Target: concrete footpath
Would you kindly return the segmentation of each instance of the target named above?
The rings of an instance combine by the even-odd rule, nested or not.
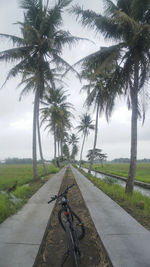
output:
[[[51,213],[56,202],[52,202],[49,206],[47,203],[51,196],[58,194],[66,168],[63,168],[60,172],[54,175],[47,183],[43,185],[20,211],[16,214],[10,217],[6,220],[0,225],[0,267],[32,267],[34,263],[47,227]]]
[[[150,267],[150,232],[142,226],[133,218],[111,199],[105,194],[95,186],[76,169],[71,166],[71,168],[79,187],[85,202],[87,206],[96,228],[102,242],[114,267]]]

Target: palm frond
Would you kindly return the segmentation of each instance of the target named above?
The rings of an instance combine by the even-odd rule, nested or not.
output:
[[[70,12],[71,14],[75,14],[76,16],[77,21],[79,21],[83,26],[87,26],[91,28],[93,28],[94,24],[95,24],[95,20],[100,17],[100,15],[93,11],[89,10],[85,10],[81,7],[78,5],[76,5],[71,8],[70,7]]]
[[[76,37],[71,35],[69,32],[64,31],[60,30],[61,31],[56,32],[55,40],[56,48],[58,45],[58,49],[63,48],[61,47],[65,45],[69,45],[69,47],[70,47],[75,44],[79,41],[88,41],[92,43],[93,43],[92,41],[87,38]]]
[[[135,31],[139,31],[140,27],[139,28],[139,23],[137,22],[131,17],[124,12],[119,10],[117,12],[116,10],[115,18],[119,24],[120,27],[124,29],[124,31],[128,29],[128,30],[133,32]]]
[[[77,76],[80,80],[80,75],[79,74],[71,65],[58,55],[57,54],[53,54],[53,58],[55,63],[59,65],[59,64],[63,66],[67,69],[67,71],[68,73],[68,70],[70,70],[77,75]],[[64,74],[62,75],[64,76],[66,73]]]
[[[4,83],[3,83],[2,87],[4,87],[4,86],[9,79],[13,77],[13,78],[17,76],[24,68],[24,65],[25,61],[22,61],[19,63],[8,72],[10,73],[8,73]]]
[[[85,69],[87,73],[91,73],[91,79],[93,79],[98,75],[105,75],[105,73],[112,70],[113,68],[113,67],[119,59],[120,57],[123,44],[121,42],[119,45],[115,45],[107,47],[101,47],[101,49],[95,53],[88,56],[88,58],[85,58],[82,65],[83,70]]]
[[[22,97],[26,95],[32,91],[34,90],[32,89],[36,87],[34,87],[34,83],[31,79],[31,81],[27,83],[27,84],[21,92],[19,97],[19,101],[21,101]]]
[[[144,23],[145,17],[148,11],[150,11],[150,4],[149,0],[142,0],[144,1],[136,0],[132,0],[131,5],[131,14],[134,19],[138,21],[143,21]]]
[[[6,60],[4,61],[8,62],[12,62],[18,60],[24,59],[25,56],[28,56],[31,51],[31,48],[33,47],[20,47],[18,48],[14,48],[0,52],[0,61]]]
[[[85,27],[87,27],[91,29],[92,30],[96,30],[94,31],[98,34],[103,33],[105,38],[116,39],[120,38],[120,34],[121,30],[118,27],[114,19],[107,16],[103,16],[100,14],[95,13],[94,11],[86,10],[85,10],[78,5],[71,7],[70,13],[72,13],[76,15],[77,16],[77,20]]]
[[[113,15],[118,9],[118,7],[110,0],[104,0],[104,5],[105,15],[108,16],[113,16]]]
[[[13,45],[15,45],[19,46],[19,47],[24,45],[25,47],[26,44],[24,39],[16,36],[2,33],[0,33],[0,38],[2,39],[4,39],[2,38],[7,39],[11,41]]]
[[[39,27],[40,21],[41,5],[40,7],[39,0],[21,0],[20,5],[20,6],[23,10],[24,8],[26,12],[24,16],[25,18],[25,22],[27,22],[35,27]]]
[[[62,9],[63,8],[69,5],[72,1],[73,0],[58,0],[58,7]]]

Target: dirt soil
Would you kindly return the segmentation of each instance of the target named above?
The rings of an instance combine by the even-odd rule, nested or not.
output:
[[[63,180],[60,190],[60,192],[64,191],[67,185],[75,184],[75,186],[71,188],[68,193],[68,197],[70,205],[75,213],[77,213],[83,222],[85,226],[85,236],[80,242],[81,258],[81,262],[80,266],[85,267],[110,267],[112,266],[109,261],[105,251],[102,245],[94,225],[87,208],[85,204],[80,191],[77,185],[72,173],[70,169],[68,169],[65,174]],[[62,260],[66,251],[66,239],[64,230],[60,226],[57,216],[60,206],[57,201],[51,216],[50,222],[47,233],[43,242],[42,245],[41,251],[37,259],[35,267],[61,267]],[[64,264],[63,267],[72,267],[71,261],[69,256],[67,260]]]

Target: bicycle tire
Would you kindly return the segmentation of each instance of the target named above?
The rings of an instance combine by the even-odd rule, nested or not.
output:
[[[66,228],[65,226],[66,231],[67,241],[67,245],[69,253],[70,256],[72,261],[73,267],[79,267],[79,263],[77,250],[75,249],[75,245],[72,233],[70,226],[70,223],[68,222],[66,222]]]
[[[70,216],[71,216],[70,219],[72,222],[74,228],[77,234],[77,236],[78,240],[84,239],[83,238],[85,235],[85,229],[83,224],[81,220],[77,214],[75,214],[72,210]],[[65,209],[63,208],[59,210],[58,214],[58,218],[61,225],[64,230],[65,231],[66,231],[65,226],[66,222]]]

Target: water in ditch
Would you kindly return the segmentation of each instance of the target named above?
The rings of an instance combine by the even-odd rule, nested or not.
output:
[[[110,177],[112,176],[102,174],[95,171],[91,171],[91,174],[97,178],[101,179],[102,179],[102,180],[107,178],[105,177],[109,177],[114,180],[114,182],[124,187],[125,187],[126,183],[123,181],[116,178]],[[134,190],[142,193],[142,194],[147,196],[150,197],[150,190],[139,186],[138,185],[134,185]],[[88,169],[82,167],[82,169],[86,172],[88,172]]]

